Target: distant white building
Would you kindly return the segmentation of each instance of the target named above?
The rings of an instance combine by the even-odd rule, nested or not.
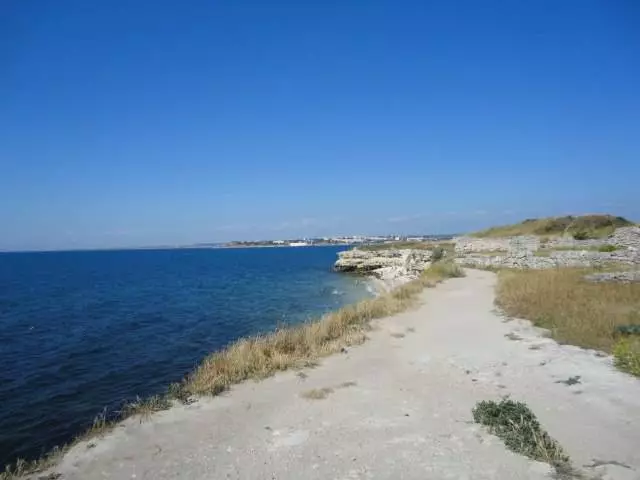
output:
[[[294,247],[310,246],[309,245],[309,243],[305,242],[291,242],[290,241],[289,246]]]

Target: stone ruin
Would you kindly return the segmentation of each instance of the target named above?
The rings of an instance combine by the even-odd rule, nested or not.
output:
[[[640,226],[620,227],[609,237],[601,239],[577,240],[571,237],[561,237],[545,240],[535,236],[519,236],[499,238],[487,238],[459,237],[454,239],[456,256],[456,262],[468,266],[486,268],[506,268],[539,269],[566,267],[598,267],[614,263],[631,266],[640,266]],[[610,252],[593,250],[608,245],[614,246],[617,250]],[[569,250],[556,250],[564,248]]]

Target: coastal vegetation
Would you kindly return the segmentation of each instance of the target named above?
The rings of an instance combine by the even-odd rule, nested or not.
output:
[[[197,396],[221,394],[232,385],[248,380],[260,380],[281,371],[315,366],[321,358],[344,349],[364,342],[372,320],[395,314],[415,305],[421,292],[426,288],[431,287],[448,278],[464,276],[463,270],[456,264],[444,260],[433,263],[420,277],[381,295],[326,314],[320,318],[303,324],[279,328],[272,332],[238,340],[225,348],[206,357],[198,367],[181,382],[170,385],[165,394],[136,400],[125,405],[111,416],[105,411],[101,412],[85,432],[68,445],[55,448],[37,460],[29,461],[18,459],[15,464],[6,466],[4,472],[0,472],[0,480],[11,480],[42,471],[52,466],[74,445],[102,435],[113,429],[117,423],[133,416],[143,421],[156,412],[168,409],[176,402],[189,403]],[[315,393],[309,393],[308,398],[321,398]],[[352,381],[337,387],[340,388],[350,386]],[[328,389],[323,395],[329,395]]]
[[[613,353],[618,367],[630,373],[640,376],[640,342],[631,327],[640,325],[640,283],[593,283],[583,280],[585,275],[593,273],[594,269],[563,268],[543,270],[504,270],[499,271],[496,302],[507,315],[531,320],[535,325],[548,329],[554,339],[561,342]]]
[[[521,235],[540,235],[547,236],[570,235],[579,240],[605,237],[611,234],[616,228],[634,225],[633,223],[623,217],[605,214],[603,215],[565,216],[534,219],[527,219],[519,223],[515,224],[494,227],[470,234],[476,237],[505,237]]]
[[[488,431],[500,438],[508,449],[532,459],[548,463],[555,468],[557,474],[560,478],[569,476],[573,473],[569,458],[558,442],[554,439],[544,430],[534,414],[526,404],[505,398],[499,402],[491,401],[484,401],[478,402],[472,412],[474,421],[487,427]]]
[[[376,251],[394,249],[406,249],[427,250],[431,250],[434,246],[433,242],[419,241],[389,241],[389,242],[365,244],[356,248],[363,250],[372,251]]]
[[[614,347],[613,352],[616,367],[621,370],[636,376],[640,377],[640,338],[637,336],[629,336],[620,339]]]
[[[393,242],[375,243],[362,245],[357,247],[359,250],[374,251],[402,249],[425,250],[441,249],[447,252],[453,252],[455,246],[454,242],[446,241],[391,241]]]
[[[239,340],[223,350],[207,357],[196,370],[185,379],[181,386],[182,390],[191,395],[215,395],[225,390],[231,385],[249,379],[262,379],[282,370],[301,368],[315,365],[320,358],[343,349],[363,342],[371,320],[395,314],[406,309],[414,304],[418,295],[424,288],[434,286],[446,278],[463,276],[463,270],[451,262],[436,262],[418,278],[375,298],[365,300],[325,315],[318,320],[295,326],[281,328],[272,333]]]

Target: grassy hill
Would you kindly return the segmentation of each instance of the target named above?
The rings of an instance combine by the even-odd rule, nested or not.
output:
[[[630,221],[622,217],[610,215],[585,215],[583,216],[572,216],[552,217],[537,219],[528,219],[516,224],[494,227],[470,234],[476,237],[499,237],[521,235],[543,235],[550,236],[567,234],[579,239],[600,238],[607,236],[613,232],[616,228],[633,225]]]

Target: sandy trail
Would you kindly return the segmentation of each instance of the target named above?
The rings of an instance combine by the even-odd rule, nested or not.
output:
[[[569,346],[560,346],[523,321],[506,321],[493,311],[494,274],[469,269],[467,278],[454,279],[425,292],[421,308],[377,322],[368,343],[322,361],[322,366],[306,371],[306,379],[291,371],[258,383],[250,382],[235,387],[228,394],[156,414],[147,423],[131,418],[90,448],[79,443],[55,469],[66,480],[123,479],[208,479],[534,479],[551,478],[551,468],[507,451],[499,439],[488,434],[472,422],[471,410],[479,399],[498,399],[506,394],[529,405],[552,436],[564,446],[577,469],[607,479],[640,479],[640,381],[613,369],[610,358]],[[303,392],[330,387],[324,399],[306,399]],[[579,383],[570,386],[559,382],[579,375]]]

